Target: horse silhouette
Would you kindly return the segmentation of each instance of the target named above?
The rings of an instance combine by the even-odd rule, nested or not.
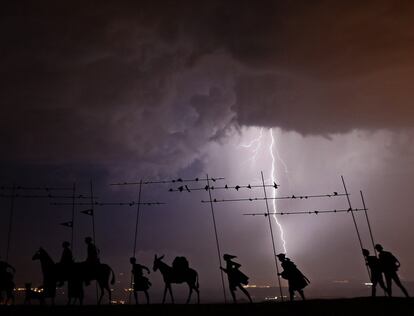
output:
[[[189,287],[189,294],[186,303],[189,303],[192,295],[193,289],[197,294],[197,304],[200,301],[199,296],[199,291],[198,274],[195,270],[188,267],[184,269],[179,269],[182,271],[178,271],[178,269],[170,266],[163,262],[164,255],[158,258],[156,254],[154,257],[153,270],[156,271],[159,269],[163,277],[165,285],[162,303],[164,304],[165,302],[167,290],[169,291],[172,303],[174,304],[174,300],[172,292],[171,283],[177,283],[177,284],[186,282]]]
[[[45,297],[51,297],[53,303],[56,292],[56,284],[68,281],[69,293],[69,304],[72,298],[78,298],[81,304],[83,297],[83,287],[82,283],[86,280],[96,280],[100,289],[100,295],[97,303],[100,304],[104,295],[106,289],[108,291],[109,303],[111,303],[111,292],[109,284],[110,276],[112,272],[112,278],[110,282],[113,286],[115,282],[115,275],[111,267],[106,264],[98,264],[93,275],[89,275],[90,269],[85,263],[81,262],[71,264],[68,272],[64,273],[61,268],[60,264],[56,264],[49,255],[42,247],[34,254],[32,260],[40,260],[43,276],[43,287]]]

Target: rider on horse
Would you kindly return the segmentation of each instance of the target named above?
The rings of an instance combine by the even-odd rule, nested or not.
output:
[[[94,273],[95,274],[97,266],[100,264],[99,254],[99,250],[93,242],[91,237],[87,237],[85,238],[85,242],[87,245],[87,257],[85,261],[85,263],[87,266],[87,273],[85,282],[88,286],[93,278]]]
[[[69,279],[70,269],[71,268],[73,263],[74,263],[74,260],[72,252],[70,248],[70,244],[68,241],[64,241],[62,244],[63,249],[62,254],[60,261],[58,265],[60,271],[61,281],[59,284],[60,286],[63,285],[63,281]]]

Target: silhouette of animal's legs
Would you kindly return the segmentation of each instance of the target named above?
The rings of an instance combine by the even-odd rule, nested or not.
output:
[[[200,302],[200,298],[199,289],[196,287],[194,287],[195,292],[196,290],[197,298],[197,304],[201,303]]]
[[[132,292],[134,293],[135,304],[138,305],[139,303],[138,302],[138,298],[137,291]]]
[[[189,303],[192,295],[193,290],[193,286],[189,283],[188,282],[189,289],[189,293],[186,303],[187,304]]]
[[[149,295],[147,290],[144,290],[144,292],[146,299],[148,305],[149,303]]]
[[[305,301],[304,291],[302,290],[298,290],[298,292],[300,295],[303,301],[304,299]]]
[[[166,303],[165,302],[167,290],[167,284],[165,284],[164,292],[163,297],[162,304]]]
[[[252,300],[249,293],[248,292],[242,285],[238,285],[239,289],[248,297],[250,303],[252,303]]]
[[[170,294],[172,304],[174,304],[174,296],[173,298],[171,283],[168,285],[168,289]]]

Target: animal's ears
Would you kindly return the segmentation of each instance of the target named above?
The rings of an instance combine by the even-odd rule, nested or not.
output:
[[[161,255],[163,256],[159,257],[159,260],[162,260],[163,259],[165,255]]]

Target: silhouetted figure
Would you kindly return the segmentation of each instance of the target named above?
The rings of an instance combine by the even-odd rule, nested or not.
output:
[[[93,242],[92,238],[91,237],[87,237],[85,238],[85,242],[87,245],[87,255],[86,262],[92,264],[98,264],[100,263],[99,256],[99,250]]]
[[[164,257],[164,255],[158,258],[156,254],[154,257],[153,270],[154,272],[159,269],[162,275],[164,280],[165,286],[162,303],[164,304],[165,302],[167,290],[169,291],[172,303],[174,303],[174,300],[171,287],[171,283],[187,283],[189,288],[189,295],[186,302],[188,304],[191,298],[193,290],[197,293],[197,304],[200,301],[199,296],[199,291],[198,274],[195,270],[191,268],[183,269],[180,266],[179,270],[166,264],[162,260]],[[183,259],[178,259],[179,265],[185,261]],[[185,260],[188,262],[186,258]]]
[[[85,280],[85,285],[89,285],[91,280],[94,278],[98,264],[100,264],[99,255],[99,251],[95,244],[93,242],[91,237],[87,237],[85,238],[85,242],[87,245],[87,257],[85,261],[85,263],[87,267],[87,272]]]
[[[74,261],[74,260],[72,252],[70,248],[70,243],[66,241],[65,240],[62,244],[63,249],[62,254],[60,261],[61,264],[65,265],[69,265],[75,262]]]
[[[7,262],[0,260],[0,303],[8,304],[9,302],[14,303],[14,296],[13,292],[15,285],[13,279],[14,279],[14,275],[16,271],[14,267],[7,263]],[[6,299],[3,303],[3,299],[2,292],[6,292]]]
[[[226,263],[226,268],[220,267],[221,271],[222,270],[227,274],[229,285],[230,292],[232,296],[234,303],[237,303],[235,292],[238,287],[247,297],[251,304],[252,300],[248,291],[241,284],[248,285],[248,277],[238,269],[242,266],[230,259],[233,259],[237,257],[232,255],[227,254],[223,254],[223,258]]]
[[[303,300],[305,300],[304,292],[303,290],[310,282],[307,277],[303,275],[303,274],[296,266],[293,262],[282,253],[277,255],[278,258],[284,271],[278,274],[288,281],[290,300],[293,301],[294,299],[294,292],[296,291],[299,293]]]
[[[61,280],[63,278],[59,275],[60,270],[48,254],[42,247],[33,255],[33,260],[39,260],[42,268],[43,279],[44,297],[49,297],[54,298],[56,291],[56,286],[57,280]],[[67,281],[68,281],[68,292],[69,304],[72,298],[78,298],[81,304],[83,299],[83,289],[81,287],[86,278],[90,272],[88,265],[84,262],[79,263],[73,263],[70,270]],[[106,264],[98,264],[94,270],[94,274],[92,279],[97,281],[100,289],[100,295],[97,303],[100,304],[103,298],[106,289],[109,297],[109,303],[111,303],[111,295],[112,295],[109,283],[114,284],[115,282],[115,275],[112,269]],[[112,279],[110,279],[111,273],[112,275]]]
[[[60,269],[59,273],[61,278],[58,283],[58,286],[62,286],[65,280],[68,280],[70,271],[74,262],[74,260],[72,252],[70,248],[70,243],[66,241],[65,240],[62,244],[63,249],[61,257],[58,268]]]
[[[375,256],[370,256],[369,250],[365,249],[362,250],[365,260],[366,264],[369,268],[370,272],[372,287],[372,297],[376,297],[376,287],[378,283],[387,294],[388,291],[384,283],[382,275],[382,270],[380,260]]]
[[[390,252],[384,251],[382,245],[376,243],[375,248],[378,251],[379,255],[378,255],[382,270],[384,274],[386,282],[388,295],[391,297],[392,295],[392,280],[394,280],[395,284],[400,288],[406,297],[410,297],[409,296],[408,292],[402,284],[397,273],[398,270],[401,264],[395,256]]]
[[[151,284],[151,283],[147,277],[145,277],[143,272],[145,269],[149,275],[150,271],[146,266],[144,266],[136,263],[136,258],[131,256],[130,261],[130,262],[132,266],[132,271],[134,283],[133,289],[134,293],[134,296],[136,304],[138,304],[138,297],[137,292],[139,291],[143,291],[145,295],[147,303],[148,305],[149,303],[149,298],[148,289],[150,288]]]

